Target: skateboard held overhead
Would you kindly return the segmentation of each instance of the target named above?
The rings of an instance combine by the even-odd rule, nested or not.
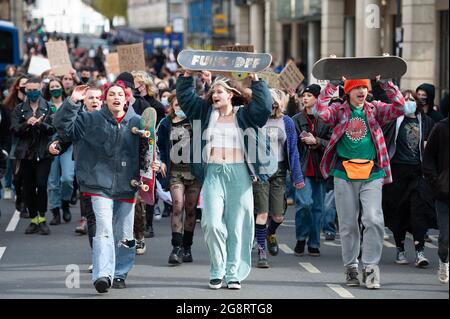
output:
[[[319,80],[340,80],[343,76],[347,79],[375,79],[379,74],[383,80],[384,79],[399,78],[405,74],[407,70],[407,64],[401,57],[393,56],[377,56],[373,57],[334,57],[324,58],[318,61],[314,64],[312,73],[315,78]]]
[[[131,130],[133,134],[137,134],[141,136],[141,139],[139,147],[139,156],[140,180],[131,180],[131,186],[139,188],[139,194],[143,201],[150,205],[153,205],[155,201],[154,194],[156,175],[152,170],[152,164],[156,157],[156,139],[155,128],[157,115],[155,109],[149,107],[142,113],[141,117],[140,128],[134,127]]]
[[[179,53],[177,60],[179,64],[184,68],[190,70],[201,71],[206,70],[211,71],[234,72],[240,73],[241,72],[255,73],[263,71],[270,66],[272,59],[272,55],[265,53],[231,52],[229,51],[204,51],[184,50]]]

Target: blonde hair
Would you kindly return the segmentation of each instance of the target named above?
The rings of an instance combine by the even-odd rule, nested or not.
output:
[[[284,113],[285,110],[289,101],[289,98],[287,94],[281,90],[272,88],[270,91],[272,98],[273,103],[272,104],[272,109],[273,109],[271,117],[277,119],[283,117]]]
[[[159,91],[155,84],[153,80],[146,72],[142,71],[133,71],[131,72],[133,76],[135,81],[146,86],[147,94],[151,97],[157,97]]]

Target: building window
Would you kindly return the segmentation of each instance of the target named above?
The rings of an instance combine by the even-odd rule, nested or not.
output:
[[[439,58],[440,62],[439,73],[439,94],[442,96],[444,92],[449,92],[449,63],[448,59],[449,53],[449,10],[446,11],[440,11],[440,36],[439,40],[440,54]]]

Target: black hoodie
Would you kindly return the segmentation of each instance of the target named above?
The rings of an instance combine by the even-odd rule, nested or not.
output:
[[[443,119],[444,118],[441,113],[438,112],[434,110],[435,89],[435,86],[431,84],[427,83],[424,83],[417,87],[416,92],[417,94],[418,90],[422,90],[426,92],[427,96],[426,104],[428,107],[428,112],[426,112],[427,115],[431,117],[434,121],[436,123]]]

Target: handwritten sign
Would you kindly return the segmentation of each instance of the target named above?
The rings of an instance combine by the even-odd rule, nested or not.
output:
[[[145,57],[143,44],[142,42],[137,44],[125,45],[117,46],[117,50],[119,58],[119,62],[120,72],[143,71],[145,71]]]
[[[279,75],[279,80],[281,84],[286,90],[293,89],[295,90],[300,85],[304,78],[303,74],[300,71],[297,67],[295,63],[291,61],[288,64]]]
[[[118,74],[120,73],[119,60],[119,56],[117,52],[115,53],[111,53],[106,56],[105,67],[109,75],[110,74]]]
[[[45,43],[47,53],[50,63],[52,70],[56,76],[61,76],[67,74],[69,74],[72,69],[72,64],[69,56],[68,51],[67,45],[65,41],[51,41]]]
[[[222,51],[241,52],[254,52],[254,45],[241,45],[237,44],[235,45],[225,45],[221,46],[220,50]]]
[[[33,75],[40,76],[42,73],[51,69],[51,66],[49,60],[41,56],[32,56],[30,62],[28,70],[28,73]]]
[[[279,75],[276,73],[272,71],[264,71],[257,73],[257,74],[259,78],[265,80],[269,87],[277,89],[282,89],[279,79]]]

